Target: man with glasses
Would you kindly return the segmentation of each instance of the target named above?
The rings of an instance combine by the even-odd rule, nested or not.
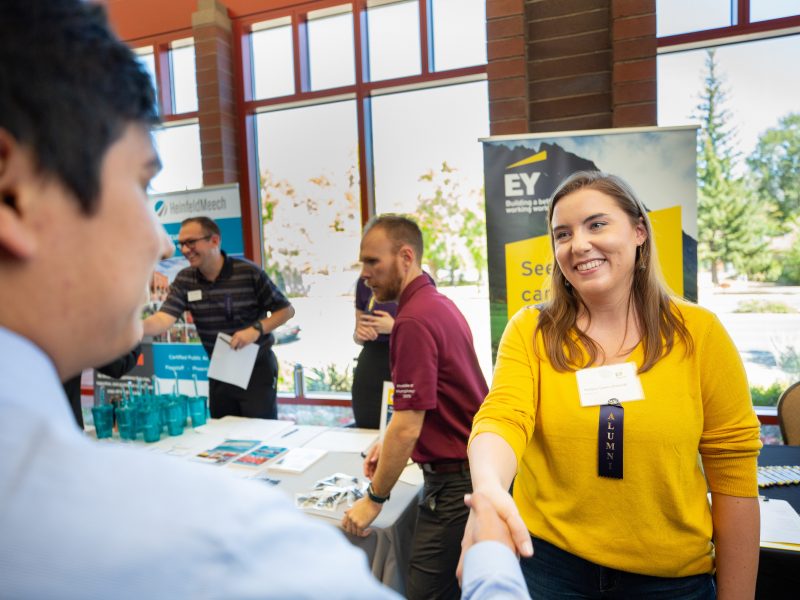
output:
[[[247,260],[229,257],[221,248],[221,235],[218,225],[209,217],[193,217],[183,221],[178,237],[178,247],[190,266],[180,271],[171,285],[169,294],[158,312],[144,320],[144,335],[158,335],[169,329],[186,310],[190,311],[205,350],[211,356],[219,332],[231,335],[230,348],[237,350],[253,343],[260,345],[257,358],[247,389],[209,378],[209,400],[212,419],[230,415],[258,418],[277,418],[276,391],[278,364],[272,349],[275,340],[272,331],[292,318],[295,310],[262,269]]]

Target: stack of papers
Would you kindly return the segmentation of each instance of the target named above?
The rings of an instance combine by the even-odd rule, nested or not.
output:
[[[241,467],[252,469],[257,469],[264,465],[268,462],[285,453],[289,449],[285,447],[262,445],[253,450],[238,457],[230,463],[230,466]]]
[[[759,502],[761,514],[761,529],[760,540],[763,547],[786,549],[800,552],[800,517],[786,500],[768,499],[762,497]]]

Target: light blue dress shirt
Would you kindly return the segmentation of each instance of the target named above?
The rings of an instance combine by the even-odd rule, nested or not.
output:
[[[256,482],[235,479],[212,469],[122,445],[98,443],[84,436],[75,423],[50,358],[29,341],[0,327],[0,596],[11,598],[193,598],[307,598],[378,599],[399,597],[373,579],[363,552],[350,544],[339,530],[298,512],[284,494]],[[465,596],[475,599],[500,597],[477,585],[481,595]],[[466,587],[472,574],[464,575]]]

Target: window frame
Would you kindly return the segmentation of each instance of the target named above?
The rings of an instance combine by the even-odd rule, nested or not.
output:
[[[371,98],[377,95],[484,80],[488,79],[488,60],[483,64],[437,71],[433,67],[433,31],[432,0],[418,0],[420,55],[420,70],[418,74],[370,82],[366,76],[369,69],[367,18],[368,5],[387,4],[394,0],[317,0],[300,6],[290,6],[261,12],[233,20],[234,55],[239,136],[240,191],[245,206],[260,206],[258,159],[255,120],[259,113],[347,99],[356,101],[360,205],[360,214],[362,227],[375,213],[374,174],[371,122]],[[354,84],[319,90],[311,90],[307,27],[308,14],[349,4],[353,22],[353,48],[355,79]],[[254,98],[253,63],[249,36],[256,24],[289,17],[292,30],[295,92],[288,95],[258,100]],[[309,393],[295,389],[295,393],[278,393],[281,404],[298,405],[351,406],[351,399],[340,393]]]
[[[368,71],[367,18],[368,0],[320,0],[300,7],[288,7],[258,13],[234,20],[234,40],[238,89],[237,100],[239,106],[240,156],[242,191],[246,203],[255,203],[259,201],[257,156],[255,138],[254,118],[259,112],[286,109],[304,105],[344,99],[356,99],[357,113],[361,220],[364,225],[375,212],[370,99],[376,95],[487,79],[487,64],[437,71],[433,70],[432,42],[433,28],[430,0],[418,0],[420,38],[420,74],[369,82],[365,76]],[[349,4],[353,21],[353,43],[355,66],[355,80],[354,84],[321,90],[310,90],[307,25],[309,13]],[[258,100],[254,98],[251,51],[249,37],[254,25],[265,21],[288,17],[291,21],[293,44],[295,90],[293,94]]]
[[[174,79],[170,57],[171,44],[178,41],[182,42],[191,38],[194,45],[194,35],[191,29],[174,31],[168,35],[155,36],[135,39],[128,42],[134,52],[147,48],[153,49],[157,91],[157,101],[161,120],[165,127],[172,123],[180,122],[183,126],[191,121],[195,123],[199,123],[199,110],[179,113],[174,111],[173,87]]]
[[[736,8],[733,16],[736,23],[728,26],[665,36],[657,37],[657,50],[659,54],[723,45],[738,43],[791,35],[800,33],[800,14],[791,16],[754,22],[750,20],[750,8],[752,0],[731,0],[732,6]]]

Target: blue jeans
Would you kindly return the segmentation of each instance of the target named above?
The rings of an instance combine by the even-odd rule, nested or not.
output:
[[[582,559],[538,538],[532,538],[534,557],[521,559],[521,567],[532,599],[628,599],[637,598],[672,600],[713,600],[717,597],[714,581],[710,574],[673,578],[641,575],[604,567]]]

